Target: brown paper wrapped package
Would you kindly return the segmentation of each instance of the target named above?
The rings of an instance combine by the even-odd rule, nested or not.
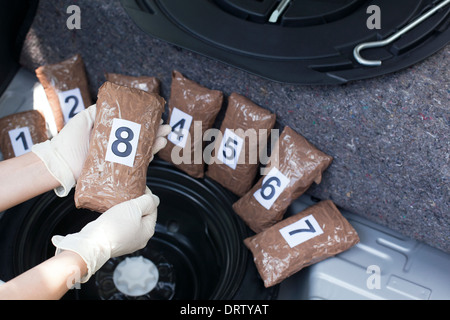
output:
[[[151,149],[155,140],[165,102],[163,98],[158,95],[140,90],[117,85],[106,81],[99,90],[98,96],[96,117],[92,134],[90,141],[89,152],[76,186],[75,203],[77,208],[85,208],[102,213],[111,207],[121,202],[135,198],[144,194],[146,185],[146,174],[152,155]],[[121,119],[131,121],[141,126],[133,167],[123,164],[105,160],[112,127],[114,119]]]
[[[251,229],[257,233],[266,229],[281,220],[288,206],[311,186],[313,182],[319,184],[322,178],[322,174],[332,162],[332,157],[327,155],[316,148],[303,137],[290,128],[286,126],[281,134],[275,147],[272,151],[267,168],[268,173],[272,167],[276,168],[289,179],[288,184],[268,210],[260,204],[253,194],[261,189],[265,176],[261,177],[257,183],[241,198],[233,204],[233,208],[238,215],[242,218]]]
[[[15,157],[13,146],[12,146],[8,132],[14,129],[28,127],[33,144],[35,144],[46,141],[48,139],[45,119],[39,111],[33,110],[12,114],[0,119],[0,147],[4,160]],[[27,149],[31,150],[31,145],[29,145]]]
[[[267,143],[264,138],[264,146],[259,146],[260,129],[266,130],[268,138],[270,135],[270,131],[274,126],[277,117],[269,111],[260,107],[247,98],[236,93],[232,93],[228,100],[228,104],[226,113],[220,129],[223,136],[226,129],[230,129],[238,136],[244,139],[244,146],[241,152],[235,169],[217,160],[217,155],[213,157],[213,162],[208,167],[206,175],[237,195],[242,196],[253,186],[259,165],[259,147],[266,147]],[[219,144],[223,141],[217,141],[215,148],[216,152],[219,150]]]
[[[212,127],[217,116],[221,108],[223,100],[223,94],[221,91],[208,89],[185,77],[179,71],[172,71],[172,81],[170,98],[169,103],[169,125],[170,123],[170,118],[175,107],[185,113],[189,114],[193,118],[192,123],[189,129],[190,138],[188,143],[182,148],[169,141],[164,149],[157,154],[163,159],[173,163],[172,158],[172,152],[182,155],[186,154],[190,156],[190,160],[186,163],[175,164],[176,167],[196,178],[202,178],[204,175],[204,161],[202,152],[204,144],[203,139],[204,132]],[[196,120],[201,122],[200,134],[194,135],[194,129]],[[200,158],[195,156],[200,154]]]
[[[160,94],[160,80],[154,77],[144,76],[131,76],[113,73],[106,73],[106,80],[114,83],[120,85],[142,90],[148,92]]]
[[[359,238],[356,231],[341,214],[331,200],[325,200],[305,210],[278,223],[266,230],[252,237],[247,238],[243,241],[253,254],[255,264],[264,282],[265,287],[269,287],[279,283],[303,268],[345,251],[359,242]],[[298,224],[283,236],[280,230],[297,222]],[[296,237],[293,248],[287,241],[290,237]],[[315,226],[313,219],[317,222]],[[306,236],[311,238],[300,238]]]
[[[89,91],[88,82],[84,64],[81,55],[77,54],[63,61],[55,64],[41,66],[35,70],[36,75],[44,89],[55,119],[55,122],[58,132],[62,129],[65,124],[63,113],[58,96],[58,92],[79,88],[85,108],[89,107],[93,103]]]

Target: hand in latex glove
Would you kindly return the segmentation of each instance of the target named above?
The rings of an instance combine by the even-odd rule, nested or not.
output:
[[[153,194],[147,187],[145,194],[135,199],[123,202],[109,209],[98,218],[85,226],[80,232],[64,236],[54,236],[51,241],[57,249],[56,254],[64,250],[69,250],[75,252],[81,256],[86,263],[88,268],[88,274],[80,281],[83,283],[88,281],[91,275],[98,271],[109,258],[116,257],[134,252],[145,247],[149,239],[153,236],[157,217],[157,207],[159,204],[159,198]]]
[[[72,118],[54,138],[39,144],[33,145],[32,150],[44,163],[51,174],[61,183],[61,187],[56,188],[55,191],[58,196],[66,196],[74,185],[80,174],[89,149],[89,140],[95,119],[96,109],[96,105],[93,105],[88,108],[80,112]]]
[[[93,105],[88,108],[80,112],[68,122],[58,134],[52,139],[33,146],[32,150],[44,163],[49,171],[62,185],[54,190],[58,196],[63,197],[67,195],[75,184],[80,175],[83,165],[88,153],[89,147],[89,140],[95,119],[96,111],[96,105]],[[161,121],[152,151],[153,155],[163,148],[167,142],[166,137],[170,131],[170,125],[162,125]]]

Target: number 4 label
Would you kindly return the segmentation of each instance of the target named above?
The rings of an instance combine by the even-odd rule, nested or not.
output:
[[[171,116],[169,125],[171,126],[172,130],[167,137],[169,141],[178,146],[184,149],[189,134],[189,130],[192,123],[193,117],[190,115],[174,107]]]
[[[23,127],[21,128],[15,129],[8,131],[8,132],[15,156],[17,157],[26,153],[30,151],[33,144],[30,132],[28,127]]]
[[[261,188],[257,190],[254,194],[255,199],[265,208],[269,210],[270,208],[286,187],[289,183],[289,179],[275,167],[273,167],[263,180]]]
[[[65,123],[66,123],[79,112],[85,109],[80,90],[79,88],[72,89],[58,93],[58,96]]]
[[[134,122],[118,118],[114,118],[108,143],[105,159],[107,161],[118,163],[132,167],[133,167],[138,144],[141,127],[141,125]]]
[[[313,215],[309,215],[305,217],[279,230],[279,231],[288,244],[292,248],[323,233],[323,231],[316,220]]]

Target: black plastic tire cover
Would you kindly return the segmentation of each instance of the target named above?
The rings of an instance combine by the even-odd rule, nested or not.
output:
[[[387,0],[367,1],[333,0],[316,2],[306,1],[295,1],[276,25],[267,22],[268,3],[277,4],[276,0],[241,1],[221,0],[210,1],[204,0],[121,0],[122,5],[131,18],[144,32],[178,46],[218,60],[257,75],[280,82],[306,84],[340,84],[355,80],[365,79],[397,71],[410,66],[426,58],[445,46],[450,41],[450,31],[448,18],[450,7],[445,7],[396,41],[386,47],[364,50],[362,54],[368,59],[382,60],[383,64],[378,67],[369,67],[358,64],[353,56],[353,48],[360,43],[384,39],[409,23],[429,9],[433,5],[433,0],[405,0],[391,1]],[[381,29],[369,29],[366,22],[370,15],[366,11],[370,5],[378,5],[381,11]],[[298,11],[303,7],[314,3],[319,6],[316,11],[310,10],[311,16],[300,17]],[[321,8],[328,4],[333,10],[328,11]],[[314,12],[322,12],[318,16],[314,16]]]

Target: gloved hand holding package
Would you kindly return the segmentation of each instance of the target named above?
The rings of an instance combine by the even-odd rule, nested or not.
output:
[[[303,137],[290,128],[285,127],[279,138],[277,143],[272,151],[267,168],[266,167],[267,174],[259,179],[259,181],[241,198],[233,204],[233,208],[238,215],[244,220],[251,229],[257,233],[266,229],[281,220],[288,206],[311,186],[313,182],[320,183],[322,178],[322,174],[332,161],[332,157],[327,155],[313,146]]]
[[[143,248],[147,243],[149,239],[153,236],[157,217],[157,208],[159,204],[159,198],[153,194],[147,186],[143,195],[134,199],[129,200],[116,205],[108,210],[96,219],[88,224],[79,232],[62,236],[59,235],[52,237],[52,242],[57,249],[56,254],[64,250],[69,250],[78,253],[86,263],[88,268],[88,274],[81,279],[82,284],[87,282],[92,275],[101,268],[109,258],[116,257],[131,253]]]
[[[102,213],[118,203],[139,197],[144,194],[146,186],[146,176],[149,163],[153,157],[153,147],[158,136],[158,131],[165,102],[163,98],[156,94],[105,82],[99,90],[97,104],[97,111],[89,148],[89,152],[76,186],[75,197],[76,208],[85,208]]]

